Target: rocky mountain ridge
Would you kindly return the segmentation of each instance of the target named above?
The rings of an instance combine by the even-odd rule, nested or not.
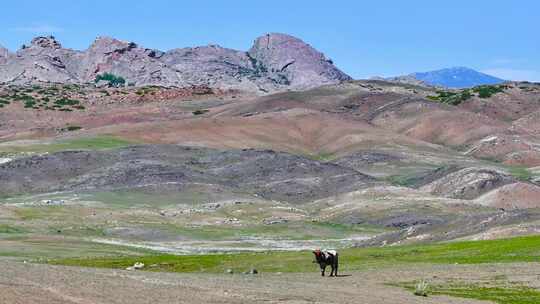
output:
[[[246,52],[229,49],[214,45],[175,49],[166,52],[142,47],[133,42],[123,41],[108,37],[98,37],[87,50],[81,51],[65,48],[52,36],[34,38],[29,45],[25,45],[15,53],[11,53],[6,49],[0,46],[0,83],[28,84],[33,83],[86,83],[93,82],[98,74],[110,73],[125,78],[127,83],[136,86],[154,85],[171,87],[206,86],[222,89],[235,89],[256,92],[268,92],[286,90],[301,90],[327,84],[333,84],[352,79],[341,71],[323,54],[298,38],[283,34],[271,33],[256,39],[252,48]]]

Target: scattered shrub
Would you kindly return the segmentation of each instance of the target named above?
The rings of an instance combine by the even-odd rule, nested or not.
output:
[[[194,116],[195,115],[201,115],[206,113],[210,110],[202,109],[201,110],[197,110],[192,112]]]
[[[68,126],[63,130],[68,131],[76,131],[81,129],[83,128],[79,126],[75,126],[71,125],[69,126]]]
[[[36,104],[35,100],[28,100],[24,102],[24,108],[34,108]]]
[[[123,77],[114,75],[115,74],[109,73],[103,73],[105,74],[97,75],[95,79],[95,83],[96,83],[103,80],[108,82],[110,86],[115,87],[125,86],[126,81]]]
[[[478,86],[473,88],[472,90],[476,93],[478,93],[478,97],[481,98],[489,98],[494,95],[498,93],[503,92],[506,87],[504,86],[498,86],[484,85],[482,86]]]
[[[478,86],[471,89],[466,89],[459,91],[437,91],[437,95],[427,96],[427,99],[447,104],[454,105],[458,105],[476,95],[480,98],[489,98],[497,93],[504,92],[508,87],[504,85],[481,85],[483,86]]]
[[[62,98],[57,100],[53,103],[56,105],[63,106],[74,106],[80,104],[80,101],[72,99]]]
[[[424,280],[422,280],[415,285],[414,295],[419,296],[427,297],[428,295],[429,284]]]
[[[143,96],[147,94],[154,94],[154,93],[158,88],[154,86],[148,86],[140,88],[134,93],[140,96]]]
[[[452,105],[458,105],[472,97],[471,91],[467,89],[465,90],[456,92],[448,91],[437,91],[437,96],[427,96],[428,99],[439,102]]]

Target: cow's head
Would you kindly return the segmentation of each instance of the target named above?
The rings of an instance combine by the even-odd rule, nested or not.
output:
[[[315,256],[315,261],[313,262],[320,263],[318,264],[324,263],[325,258],[321,250],[319,249],[315,250],[314,249],[313,253]]]

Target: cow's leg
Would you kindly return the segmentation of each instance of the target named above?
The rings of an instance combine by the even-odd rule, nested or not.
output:
[[[334,274],[337,278],[338,275],[338,265],[337,260],[335,264]]]
[[[323,276],[325,276],[325,272],[326,266],[322,267],[321,268],[321,276],[325,277]]]
[[[335,268],[333,263],[331,266],[331,270],[330,277],[333,277],[334,275]]]

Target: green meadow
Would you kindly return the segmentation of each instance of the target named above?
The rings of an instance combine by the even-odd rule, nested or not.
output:
[[[371,248],[358,248],[344,249],[340,251],[340,262],[343,271],[359,270],[369,267],[382,267],[403,264],[425,263],[438,264],[468,264],[491,263],[531,262],[540,261],[540,236],[529,236],[508,239],[481,241],[470,241],[408,246],[395,246]],[[125,256],[101,258],[96,257],[52,260],[51,264],[122,269],[132,265],[136,262],[142,262],[153,266],[146,269],[152,271],[223,273],[227,268],[242,271],[254,267],[263,272],[304,272],[313,271],[311,251],[299,252],[276,252],[254,253],[196,255],[181,255],[155,254],[140,256]]]

